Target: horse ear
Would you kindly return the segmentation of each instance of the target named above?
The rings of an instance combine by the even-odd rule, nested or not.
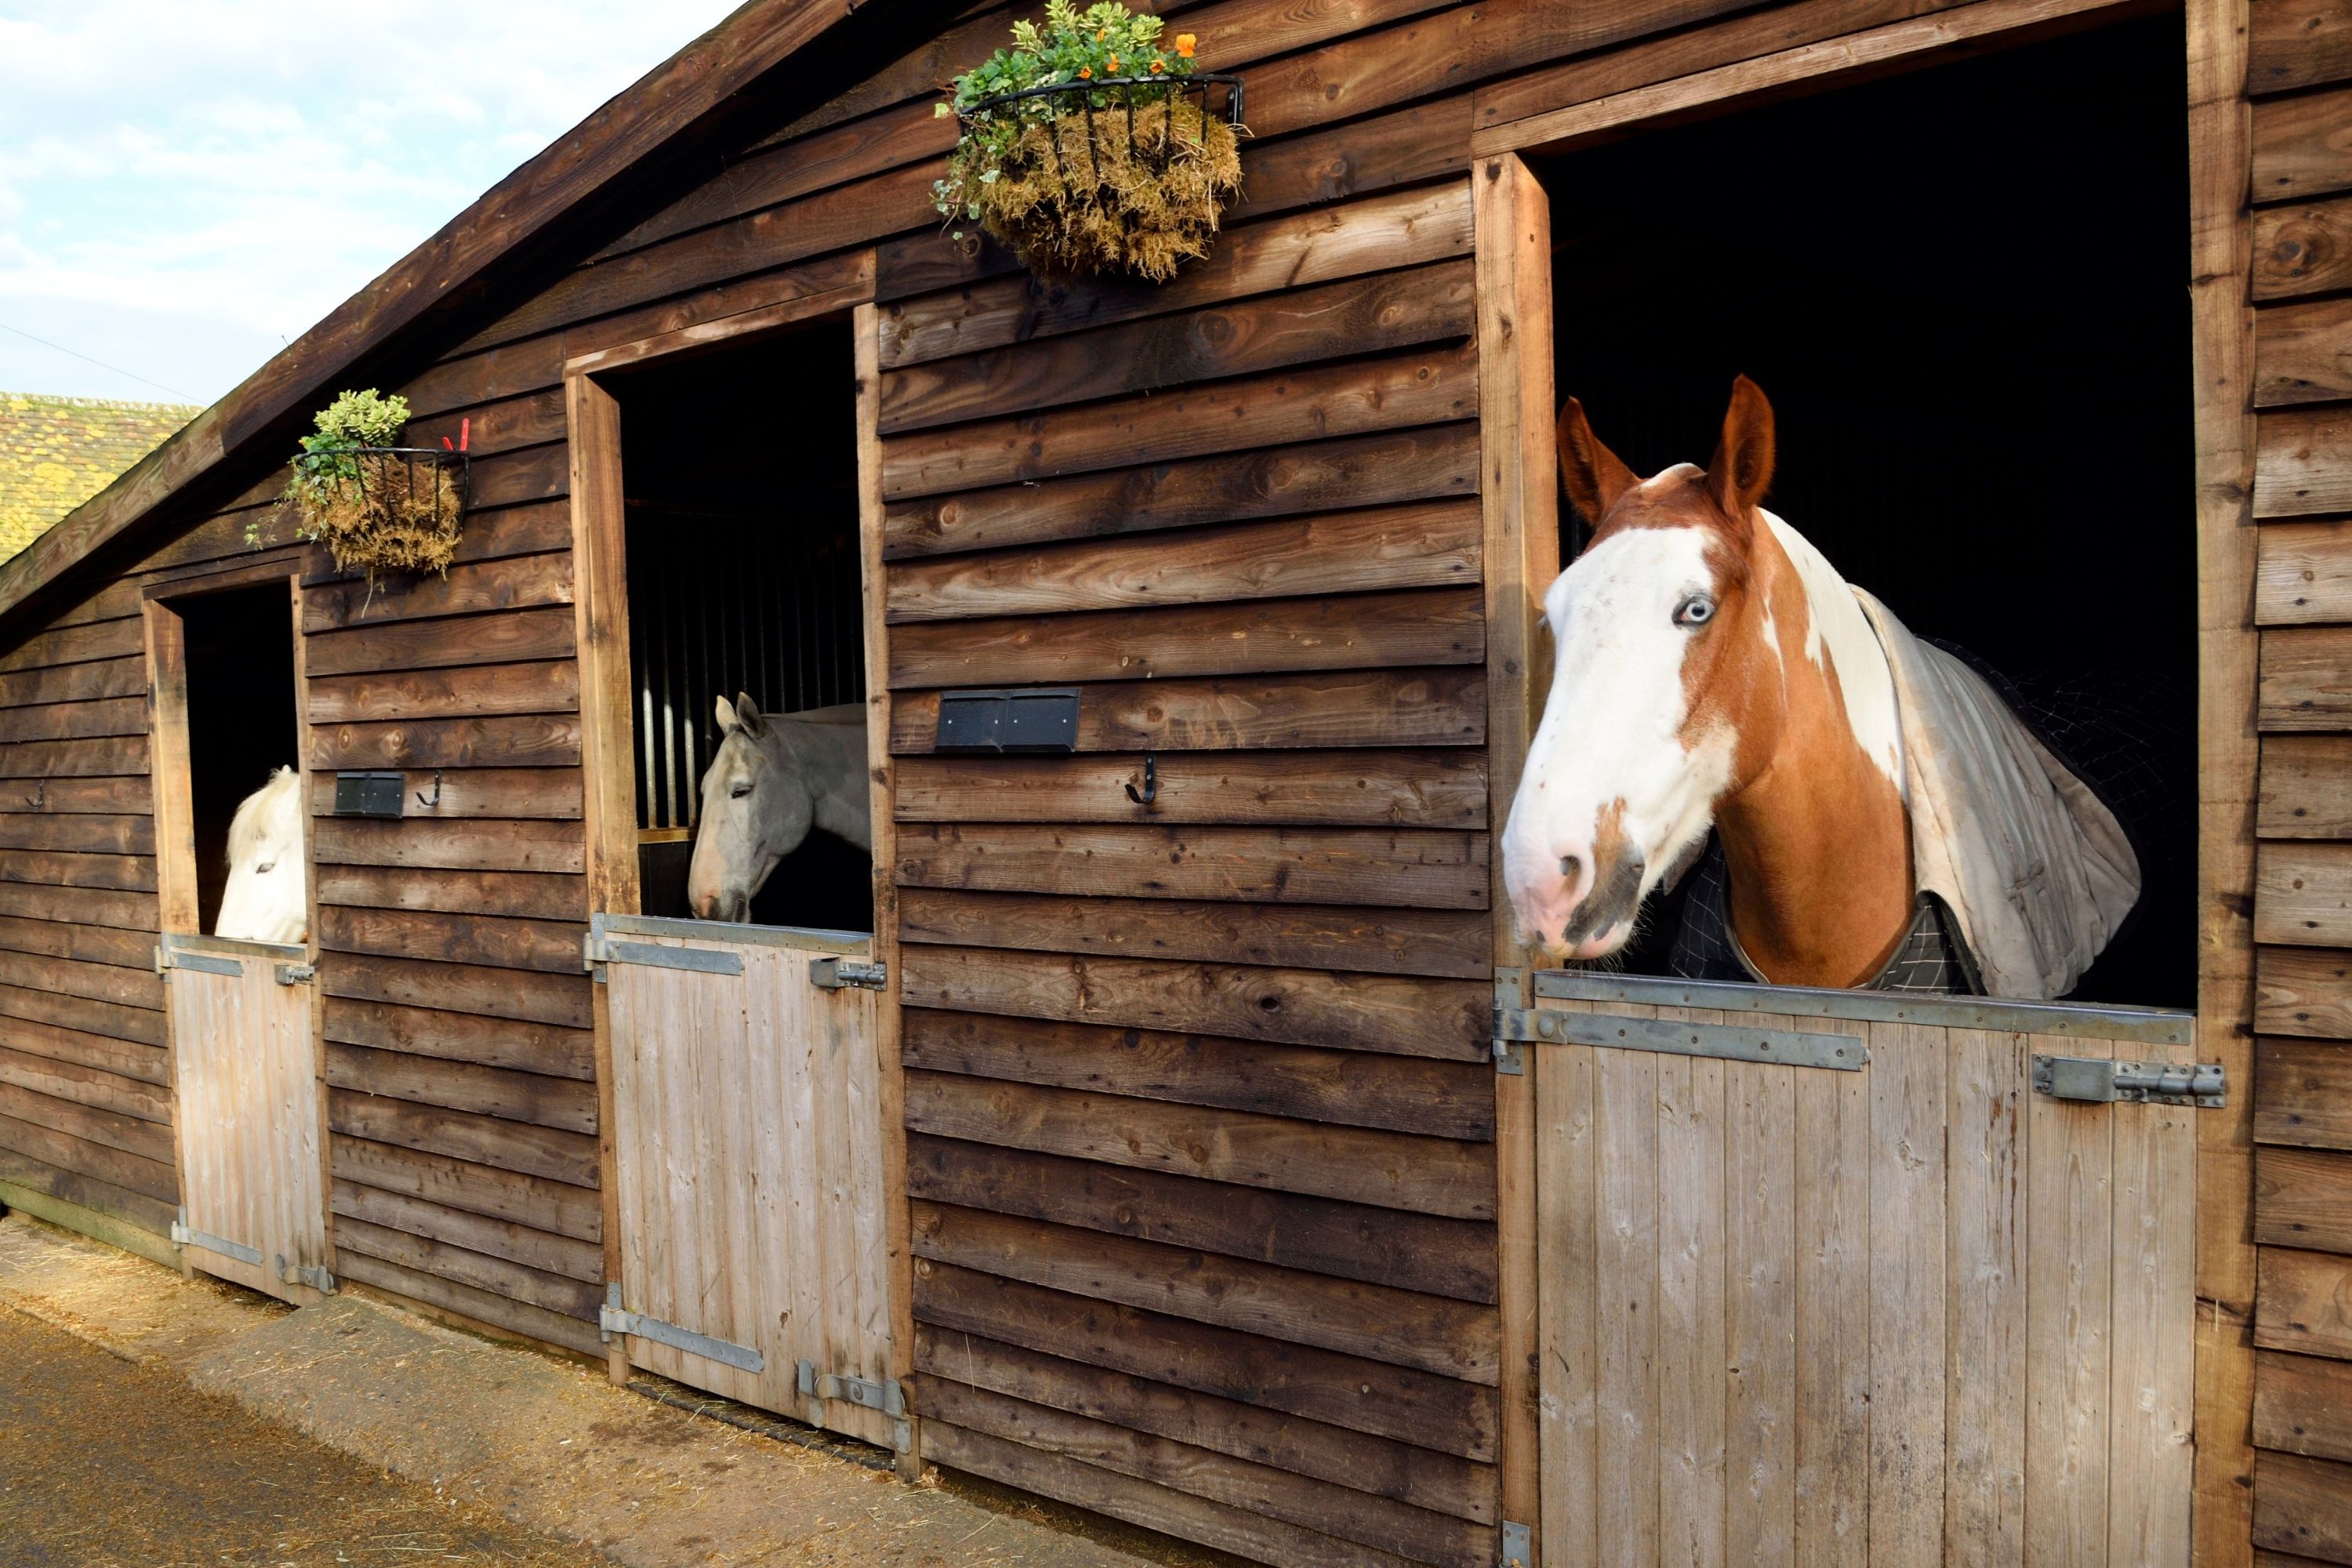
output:
[[[1735,520],[1745,518],[1765,493],[1773,474],[1775,463],[1774,413],[1769,401],[1757,384],[1744,374],[1736,377],[1717,447],[1707,467],[1707,492],[1723,511]]]
[[[722,693],[717,697],[715,704],[715,717],[722,737],[741,727],[736,710]]]
[[[735,702],[735,711],[741,727],[749,733],[756,736],[763,732],[761,715],[753,700],[746,693],[739,691]]]
[[[1594,435],[1580,401],[1572,396],[1560,407],[1556,428],[1558,457],[1565,491],[1589,525],[1597,528],[1618,498],[1639,482],[1638,477]]]

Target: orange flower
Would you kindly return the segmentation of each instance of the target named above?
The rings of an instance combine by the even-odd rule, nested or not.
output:
[[[1164,72],[1166,68],[1164,60],[1155,59],[1150,68],[1153,74],[1160,74]]]
[[[1098,29],[1097,36],[1097,41],[1104,41],[1107,37],[1107,28],[1103,29]]]
[[[1093,74],[1091,67],[1081,67],[1077,74],[1081,79],[1090,79]]]
[[[1117,75],[1120,69],[1118,58],[1115,53],[1110,53],[1108,58],[1108,68],[1113,75]]]
[[[1188,59],[1194,58],[1197,39],[1195,35],[1188,33],[1178,35],[1175,41],[1177,51],[1180,57]]]

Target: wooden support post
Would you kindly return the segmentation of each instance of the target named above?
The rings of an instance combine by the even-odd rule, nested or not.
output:
[[[341,1269],[334,1237],[332,1152],[324,1020],[325,985],[320,973],[321,956],[319,889],[311,805],[313,800],[308,725],[307,649],[303,628],[304,608],[301,577],[298,574],[288,579],[293,657],[293,691],[303,866],[305,869],[305,942],[315,979],[307,986],[320,1166],[320,1232],[325,1245],[320,1263],[340,1279]]]
[[[1559,570],[1558,492],[1554,471],[1549,216],[1547,195],[1521,157],[1507,152],[1473,165],[1477,284],[1491,824],[1499,836],[1546,694],[1551,654],[1540,620],[1542,596]],[[1524,1072],[1496,1077],[1497,1207],[1502,1342],[1502,1515],[1509,1524],[1528,1526],[1530,1541],[1539,1542],[1538,1295],[1534,1053],[1523,1053]],[[1529,965],[1512,924],[1498,852],[1493,856],[1494,959],[1498,968]],[[1535,1568],[1535,1547],[1517,1568]]]
[[[2256,1260],[2251,1239],[2252,1166],[2251,1145],[2253,864],[2257,785],[2255,582],[2256,529],[2252,514],[2256,426],[2251,401],[2254,339],[2249,184],[2252,123],[2246,90],[2249,16],[2246,0],[2189,0],[2187,6],[2193,385],[2200,664],[2199,776],[2199,1057],[2224,1063],[2231,1089],[2227,1109],[2197,1111],[2197,1298],[2193,1553],[2200,1568],[2236,1568],[2252,1563],[2252,1454],[2251,1439],[2253,1359],[2251,1340]]]
[[[567,377],[575,591],[575,637],[581,694],[587,912],[636,913],[639,902],[633,763],[620,414],[618,400],[590,375],[575,372]],[[605,1274],[610,1282],[622,1279],[611,1025],[605,990],[599,986],[593,998],[593,1050],[598,1096],[599,1162]],[[625,1340],[616,1335],[608,1342],[608,1375],[614,1385],[626,1385],[630,1373]]]
[[[887,983],[876,1008],[874,1045],[877,1057],[890,1321],[890,1376],[903,1387],[911,1387],[914,1333],[911,1310],[912,1265],[907,1166],[899,989],[901,978],[896,886],[895,770],[889,749],[892,718],[888,677],[882,455],[879,432],[881,315],[871,302],[857,305],[853,317],[857,406],[857,479],[860,510],[863,647],[871,795],[873,910],[872,958],[886,964]],[[898,1456],[898,1473],[909,1481],[920,1479],[920,1421],[912,1419],[908,1447]]]
[[[142,605],[147,668],[150,768],[159,909],[159,932],[195,931],[197,902],[188,742],[184,627],[181,616],[168,605],[149,599]],[[174,1106],[178,1105],[178,1025],[168,984],[163,994],[167,1077]],[[175,1133],[173,1145],[176,1189],[184,1194],[188,1177],[186,1153]],[[179,1250],[179,1268],[185,1278],[195,1278],[194,1264],[184,1248]]]

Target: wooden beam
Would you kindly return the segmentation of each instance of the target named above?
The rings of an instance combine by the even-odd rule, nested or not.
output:
[[[1500,831],[1549,687],[1550,657],[1540,622],[1540,599],[1559,570],[1557,485],[1554,478],[1549,197],[1523,160],[1507,152],[1473,163],[1477,281],[1484,574],[1487,623],[1487,740],[1492,795],[1488,820]],[[1495,1078],[1502,1337],[1501,1409],[1502,1517],[1542,1539],[1538,1464],[1539,1396],[1534,1052],[1521,1052],[1524,1071]],[[1529,963],[1511,923],[1500,856],[1492,856],[1490,871],[1496,963],[1522,975]]]
[[[2246,193],[2252,127],[2244,91],[2248,68],[2247,0],[2189,0],[2187,10],[2190,219],[2189,257],[2199,647],[2199,1058],[2221,1061],[2234,1082],[2251,1084],[2253,959],[2252,923],[2258,764],[2254,612],[2257,542],[2251,506],[2255,451],[2251,227]],[[2249,1239],[2252,1200],[2252,1093],[2233,1094],[2229,1109],[2198,1113],[2193,1554],[2202,1568],[2251,1565],[2252,1350],[2256,1250]]]

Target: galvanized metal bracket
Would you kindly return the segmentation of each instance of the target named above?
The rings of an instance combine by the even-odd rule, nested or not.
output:
[[[2168,1064],[2036,1054],[2032,1062],[2032,1085],[2037,1093],[2059,1100],[2096,1102],[2127,1102],[2221,1108],[2227,1104],[2225,1067],[2218,1063]]]
[[[277,1274],[281,1282],[303,1284],[324,1294],[334,1294],[337,1281],[324,1266],[290,1264],[282,1253],[275,1258]]]
[[[595,973],[601,965],[618,963],[676,970],[740,976],[743,972],[742,959],[739,953],[709,949],[668,946],[609,938],[593,931],[583,944],[583,968]]]
[[[280,985],[289,986],[313,983],[316,979],[317,973],[315,965],[306,963],[281,963],[274,966],[275,982]]]
[[[1494,972],[1493,1026],[1491,1033],[1491,1047],[1495,1070],[1501,1076],[1523,1076],[1526,1068],[1517,1037],[1506,1034],[1506,1017],[1522,1013],[1527,1000],[1525,973],[1520,967],[1497,966]]]
[[[170,1240],[181,1246],[195,1246],[254,1267],[264,1266],[264,1256],[258,1249],[191,1227],[186,1224],[184,1208],[170,1227]]]
[[[635,1336],[753,1373],[762,1373],[766,1362],[761,1351],[712,1337],[621,1308],[617,1303],[618,1290],[614,1286],[608,1290],[608,1303],[599,1310],[599,1329],[604,1335],[618,1334]]]
[[[854,987],[879,991],[886,990],[887,982],[887,963],[829,955],[812,959],[810,963],[810,981],[817,987],[828,990]]]
[[[1496,1031],[1498,1049],[1504,1041],[1579,1045],[1856,1072],[1868,1064],[1869,1051],[1857,1036],[1811,1033],[1760,1026],[1697,1024],[1628,1017],[1606,1013],[1577,1013],[1541,1008],[1498,1008]]]
[[[818,1374],[814,1360],[803,1358],[797,1364],[797,1388],[802,1396],[825,1400],[841,1400],[895,1417],[904,1417],[908,1414],[901,1384],[895,1380],[874,1381],[848,1374]]]
[[[1500,1568],[1530,1568],[1533,1560],[1531,1527],[1527,1523],[1505,1521],[1501,1522],[1499,1554]]]
[[[241,977],[244,972],[242,961],[235,958],[177,949],[160,943],[155,950],[155,970],[160,975],[174,968],[193,972]]]

